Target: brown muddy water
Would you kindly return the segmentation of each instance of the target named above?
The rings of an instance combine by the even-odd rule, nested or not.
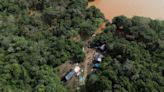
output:
[[[100,9],[107,19],[111,20],[112,18],[116,16],[123,15],[128,16],[126,17],[139,16],[150,17],[154,19],[160,19],[164,20],[164,0],[96,0],[93,2],[89,3],[89,6],[92,6],[93,5]]]

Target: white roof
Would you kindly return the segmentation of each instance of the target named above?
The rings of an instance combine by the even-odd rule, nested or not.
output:
[[[102,50],[106,49],[105,48],[105,44],[101,45],[99,48]]]
[[[100,58],[96,59],[100,62],[102,61],[102,58]]]
[[[74,70],[77,74],[80,70],[80,67],[79,66],[75,66]]]
[[[103,55],[99,54],[97,54],[95,58],[96,61],[101,62],[103,57]]]

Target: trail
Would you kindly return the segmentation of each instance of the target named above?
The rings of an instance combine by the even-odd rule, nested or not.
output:
[[[91,69],[91,64],[94,58],[94,56],[96,52],[95,50],[87,47],[85,49],[85,53],[86,57],[85,60],[83,64],[84,68],[84,76],[83,74],[84,80],[88,77],[87,76]]]
[[[96,51],[94,48],[90,48],[90,43],[91,43],[93,38],[97,35],[101,33],[102,33],[102,29],[105,28],[105,23],[103,23],[95,32],[90,38],[86,40],[84,44],[85,44],[84,48],[84,52],[86,57],[85,56],[84,62],[80,63],[79,66],[82,67],[83,67],[83,78],[84,78],[83,82],[84,84],[81,85],[85,85],[85,82],[86,79],[89,73],[90,75],[92,67],[92,62],[94,59]],[[68,61],[58,67],[60,71],[59,73],[61,78],[67,73],[67,71],[71,69],[73,65],[73,64],[69,62],[73,62],[72,61]],[[78,84],[79,86],[79,83],[78,78],[74,77],[68,82],[67,83],[67,87],[71,89],[69,90],[72,92],[76,90],[77,86]],[[77,41],[81,40],[80,39],[80,37],[75,37],[77,38],[72,38],[72,40]],[[83,87],[84,91],[85,92],[85,88],[84,89]]]
[[[87,77],[87,75],[91,72],[92,66],[91,67],[92,63],[92,62],[94,59],[96,51],[95,49],[89,47],[90,43],[91,42],[92,42],[93,37],[94,37],[99,34],[102,33],[102,29],[105,28],[105,23],[103,23],[96,31],[89,39],[85,41],[85,49],[84,47],[85,51],[84,49],[85,56],[86,56],[83,64],[84,68],[84,77],[83,75],[85,81]]]

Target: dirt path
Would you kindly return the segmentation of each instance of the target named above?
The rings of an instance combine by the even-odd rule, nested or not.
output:
[[[90,43],[91,43],[94,36],[96,36],[96,35],[101,33],[103,28],[105,27],[105,23],[103,23],[96,31],[89,39],[85,41],[84,52],[86,57],[85,58],[84,62],[83,62],[78,65],[82,68],[83,66],[83,78],[84,78],[83,82],[85,83],[85,81],[89,73],[90,75],[92,67],[92,62],[94,59],[96,51],[95,49],[89,47]],[[60,74],[61,79],[68,71],[69,70],[74,66],[70,63],[72,61],[68,61],[63,64],[59,66]],[[67,83],[67,87],[71,89],[68,91],[74,92],[76,90],[78,83],[79,85],[78,77],[74,77],[68,82]],[[73,38],[72,40],[79,41],[80,39],[80,38],[79,36],[77,40],[77,38]],[[85,85],[84,83],[83,85]],[[84,89],[85,91],[85,88]]]
[[[85,60],[83,64],[84,68],[84,81],[87,77],[87,76],[91,69],[91,65],[94,58],[94,56],[96,52],[94,49],[89,48],[85,48],[85,53],[86,57]]]
[[[102,29],[105,28],[105,23],[103,23],[96,31],[85,43],[84,54],[85,52],[86,58],[85,56],[85,61],[83,62],[84,70],[84,80],[86,80],[87,76],[91,71],[92,67],[92,61],[93,61],[95,56],[96,50],[92,48],[89,48],[90,42],[92,41],[93,37],[97,35],[98,34],[102,33]]]
[[[91,38],[97,35],[98,34],[102,33],[102,29],[104,29],[106,24],[104,22],[96,31],[92,36]]]

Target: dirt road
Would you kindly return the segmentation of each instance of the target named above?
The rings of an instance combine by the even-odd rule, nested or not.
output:
[[[90,48],[90,46],[89,46],[92,41],[92,40],[96,35],[101,33],[103,28],[105,27],[105,23],[103,23],[96,31],[89,39],[85,41],[84,52],[86,57],[85,58],[84,62],[80,63],[79,65],[82,69],[83,67],[84,72],[83,70],[83,75],[84,81],[83,79],[84,84],[82,85],[85,85],[85,81],[88,75],[89,74],[91,73],[92,65],[93,65],[92,62],[94,59],[96,51],[94,48]],[[69,70],[73,67],[72,63],[69,63],[72,61],[68,61],[63,64],[59,66],[60,74],[61,79],[68,71]],[[78,77],[74,77],[68,82],[67,83],[67,87],[71,89],[68,91],[74,92],[76,89],[79,82],[78,79]],[[80,40],[80,38],[79,36],[77,40],[77,38],[74,38],[71,40],[78,41]],[[84,88],[83,88],[84,90],[86,89]]]
[[[84,63],[83,62],[84,70],[84,80],[85,80],[89,72],[91,72],[92,65],[91,67],[91,65],[94,58],[94,56],[96,52],[94,49],[89,48],[85,48],[85,53],[86,57]]]
[[[86,55],[84,63],[83,61],[84,71],[84,80],[86,80],[87,76],[91,71],[92,67],[92,61],[93,61],[95,56],[96,50],[92,48],[89,48],[90,42],[92,42],[93,37],[94,37],[98,34],[102,33],[102,29],[105,28],[105,23],[103,23],[96,31],[86,42],[85,40],[85,46],[84,51],[85,55]]]

